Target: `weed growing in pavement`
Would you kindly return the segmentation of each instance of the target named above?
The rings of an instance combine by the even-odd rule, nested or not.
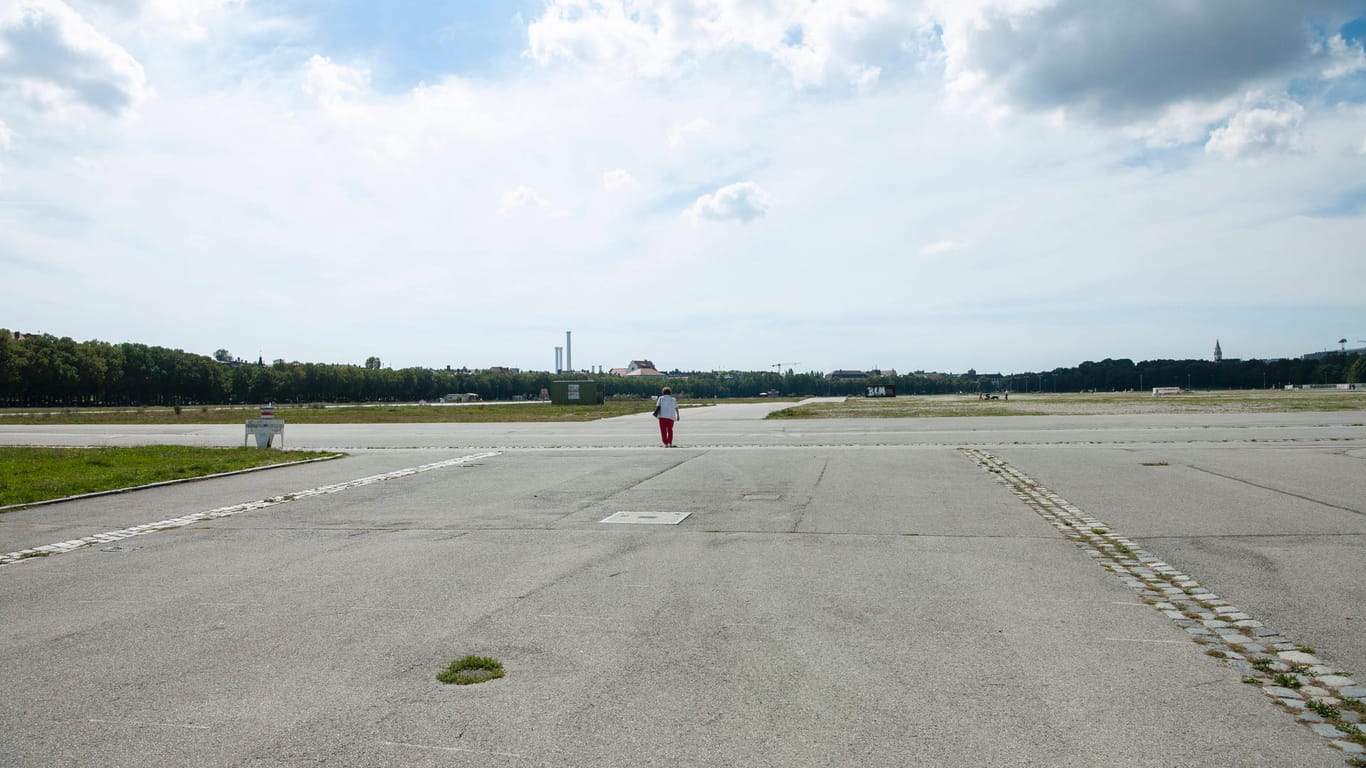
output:
[[[1242,683],[1257,686],[1263,685],[1263,680],[1256,677],[1249,676],[1242,678]]]
[[[1205,651],[1206,655],[1217,658],[1227,658],[1227,654],[1223,651],[1218,649],[1209,649]]]
[[[463,685],[479,683],[489,680],[503,677],[505,673],[502,664],[497,659],[471,655],[462,658],[452,663],[448,668],[437,675],[437,679],[441,682],[450,684]]]
[[[1253,667],[1258,670],[1264,672],[1269,672],[1273,663],[1275,663],[1274,659],[1267,657],[1259,657],[1254,659],[1250,662]]]
[[[1314,700],[1308,703],[1307,707],[1321,716],[1330,720],[1340,720],[1341,714],[1339,709],[1325,702]]]
[[[1281,673],[1276,675],[1273,679],[1277,685],[1287,688],[1296,689],[1300,688],[1303,684],[1296,676],[1285,673]]]
[[[50,556],[53,553],[44,551],[45,552],[35,552],[25,553],[19,556],[19,560],[44,557]]]

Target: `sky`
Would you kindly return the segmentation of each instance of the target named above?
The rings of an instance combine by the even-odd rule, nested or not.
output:
[[[0,328],[286,361],[360,364],[373,355],[389,366],[551,369],[571,330],[573,367],[609,369],[647,358],[664,370],[868,370],[1022,373],[1105,359],[1211,358],[1217,340],[1227,358],[1281,358],[1366,342],[1366,0],[431,0],[0,0]]]

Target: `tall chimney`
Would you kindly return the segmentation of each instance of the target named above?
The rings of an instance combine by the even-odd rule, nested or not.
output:
[[[565,369],[571,372],[574,370],[572,364],[572,358],[571,331],[566,331],[565,360]]]
[[[562,364],[563,360],[563,347],[557,346],[554,347],[555,355],[555,373],[558,374],[562,372],[563,368]]]

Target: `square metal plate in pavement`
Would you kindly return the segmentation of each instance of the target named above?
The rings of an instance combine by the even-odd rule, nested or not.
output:
[[[600,521],[604,523],[651,524],[677,525],[689,516],[689,512],[654,512],[632,511],[619,511]]]

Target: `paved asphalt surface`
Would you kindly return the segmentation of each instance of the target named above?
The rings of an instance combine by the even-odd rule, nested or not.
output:
[[[345,449],[344,459],[0,513],[0,554],[214,510],[236,513],[0,567],[0,766],[1343,766],[1345,756],[1203,648],[958,450],[969,446],[991,453],[1359,681],[1366,677],[1366,413],[765,421],[766,404],[685,409],[675,450],[662,449],[648,414],[585,424],[286,426],[288,447]],[[0,444],[242,444],[242,427],[0,427]],[[443,686],[434,675],[467,653],[499,657],[508,676],[474,686]],[[689,516],[678,525],[600,523],[621,511]]]

